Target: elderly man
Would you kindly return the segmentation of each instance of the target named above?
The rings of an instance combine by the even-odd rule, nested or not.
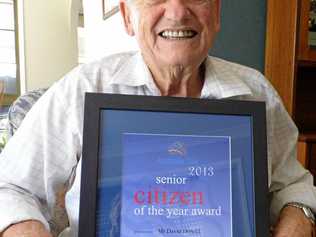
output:
[[[49,226],[61,232],[60,236],[77,236],[78,219],[83,115],[84,92],[99,92],[144,95],[192,97],[204,98],[223,98],[266,101],[267,113],[269,171],[269,186],[272,194],[271,209],[271,222],[274,226],[273,237],[307,237],[312,236],[314,225],[310,210],[316,211],[316,194],[311,175],[299,165],[295,158],[295,150],[297,135],[297,129],[286,112],[277,94],[261,74],[249,68],[208,56],[208,52],[220,27],[220,0],[121,0],[120,5],[128,35],[136,35],[140,48],[140,52],[131,52],[114,55],[88,65],[79,66],[50,88],[33,107],[14,136],[7,145],[0,158],[0,231],[3,237],[21,236],[50,237]],[[66,190],[65,202],[69,223],[69,227],[64,229],[60,224],[62,217],[60,210],[64,199],[63,191]]]

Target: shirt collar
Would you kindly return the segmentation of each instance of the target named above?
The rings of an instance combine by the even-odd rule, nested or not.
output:
[[[208,56],[205,61],[205,79],[201,94],[201,98],[207,98],[222,99],[227,98],[244,95],[251,95],[252,93],[250,88],[242,79],[237,71],[230,68],[237,64],[234,64],[214,57]]]
[[[134,87],[147,86],[150,91],[151,91],[153,95],[160,95],[160,92],[153,79],[151,73],[149,69],[145,63],[140,52],[138,50],[137,52],[127,59],[127,60],[113,76],[111,81],[110,84],[124,85],[127,86]]]
[[[205,61],[205,79],[201,94],[201,98],[210,98],[219,99],[252,94],[248,85],[238,76],[236,72],[230,69],[231,63],[226,62],[223,60],[208,56]],[[156,85],[148,68],[144,61],[140,52],[138,51],[130,57],[127,60],[112,77],[111,84],[116,84],[134,87],[147,86],[153,95],[162,95]]]

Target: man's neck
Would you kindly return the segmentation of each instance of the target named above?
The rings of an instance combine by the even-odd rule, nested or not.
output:
[[[155,82],[160,91],[162,96],[190,97],[194,97],[196,98],[200,97],[204,81],[204,70],[205,70],[203,66],[194,70],[190,70],[190,69],[179,66],[173,66],[175,67],[170,67],[163,70],[151,70],[152,75]]]

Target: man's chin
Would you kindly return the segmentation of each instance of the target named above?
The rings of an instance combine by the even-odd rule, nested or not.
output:
[[[205,58],[201,52],[197,54],[197,50],[194,51],[189,49],[183,50],[178,50],[174,49],[176,50],[171,50],[164,52],[163,51],[163,56],[160,52],[160,57],[156,59],[160,58],[165,64],[170,65],[182,65],[186,67],[190,66],[193,67],[197,67],[200,62],[204,61]]]

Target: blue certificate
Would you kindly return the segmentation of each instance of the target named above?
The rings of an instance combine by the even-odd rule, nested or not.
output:
[[[141,237],[162,236],[223,236],[232,237],[232,207],[230,137],[177,135],[163,134],[146,134],[124,133],[123,138],[123,172],[121,203],[122,201],[121,216],[121,237],[137,236]]]

